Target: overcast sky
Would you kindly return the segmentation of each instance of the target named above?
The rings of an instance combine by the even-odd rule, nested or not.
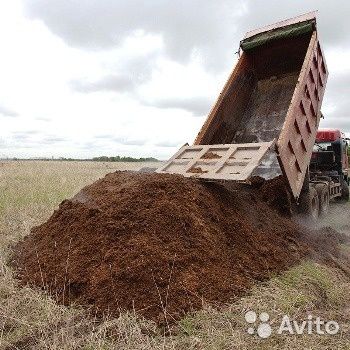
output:
[[[309,11],[319,10],[318,27],[330,74],[322,110],[326,117],[321,126],[341,128],[350,133],[350,1],[311,0],[307,1],[247,0],[178,0],[174,1],[150,0],[8,0],[0,3],[0,157],[31,157],[40,156],[90,157],[100,155],[154,156],[161,159],[169,157],[184,143],[193,141],[235,62],[239,41],[248,30]]]

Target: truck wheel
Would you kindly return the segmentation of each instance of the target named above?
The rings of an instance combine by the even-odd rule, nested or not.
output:
[[[319,200],[319,212],[320,216],[325,216],[327,215],[329,211],[330,201],[330,196],[328,188],[329,187],[325,184],[317,184],[315,187],[318,194]]]
[[[302,215],[306,217],[307,221],[311,222],[312,223],[316,223],[318,219],[320,210],[319,199],[318,193],[314,187],[310,187],[308,192],[304,192],[302,193],[299,199],[299,211]]]
[[[349,187],[346,181],[344,180],[342,180],[341,189],[342,187],[342,194],[341,199],[345,201],[349,201]]]

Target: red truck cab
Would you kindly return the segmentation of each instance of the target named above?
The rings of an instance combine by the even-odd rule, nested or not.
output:
[[[319,213],[324,214],[328,212],[329,202],[330,199],[349,201],[349,172],[348,148],[349,150],[348,140],[343,132],[338,129],[319,129],[316,134],[315,142],[309,167],[309,181],[319,193],[318,194],[319,200],[318,200],[320,208]],[[318,206],[316,204],[313,208]]]
[[[338,165],[339,170],[343,175],[346,182],[349,182],[348,173],[349,166],[348,149],[348,141],[344,133],[337,129],[320,129],[317,131],[313,157],[317,156],[317,151],[334,151],[335,159],[339,166]]]

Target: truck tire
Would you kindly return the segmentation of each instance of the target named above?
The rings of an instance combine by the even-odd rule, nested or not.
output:
[[[342,180],[341,186],[342,190],[342,193],[341,200],[345,201],[349,201],[349,188],[348,184],[346,180]]]
[[[330,196],[328,186],[325,184],[317,184],[315,187],[318,194],[319,200],[319,215],[321,216],[325,216],[327,215],[329,211],[330,201]]]
[[[299,199],[299,213],[305,218],[307,222],[313,224],[317,222],[319,215],[320,209],[318,193],[314,187],[310,187],[308,192],[302,192],[302,193]]]

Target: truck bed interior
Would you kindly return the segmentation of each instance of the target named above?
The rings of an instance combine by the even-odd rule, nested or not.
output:
[[[195,143],[204,144],[246,143],[257,142],[266,142],[278,137],[282,128],[305,57],[310,41],[312,33],[308,32],[295,37],[278,39],[243,53],[238,66],[230,78],[228,87],[213,110],[214,115],[208,121],[201,132],[205,131]]]

